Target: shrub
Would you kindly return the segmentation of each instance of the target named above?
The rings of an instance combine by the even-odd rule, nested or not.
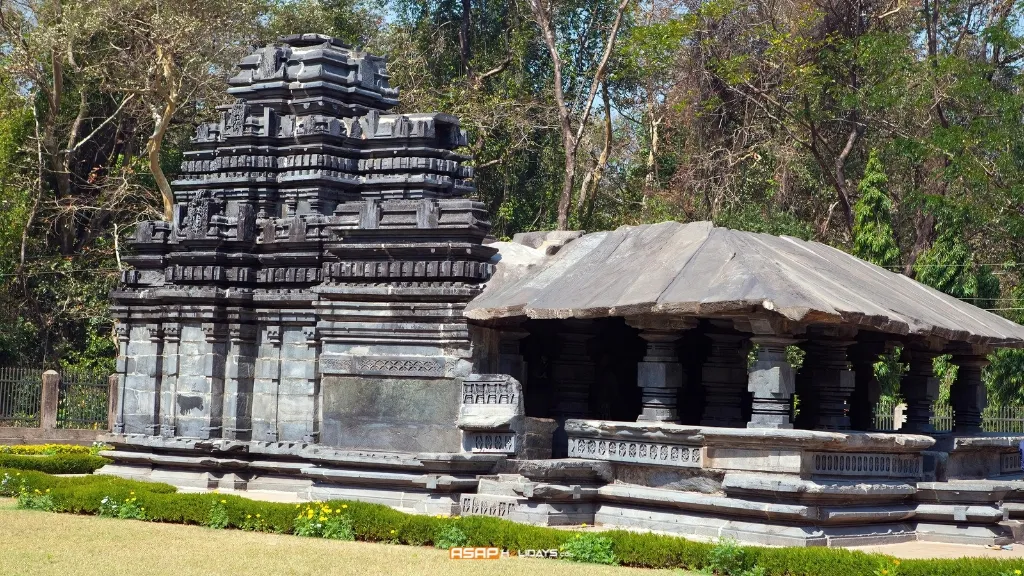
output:
[[[332,508],[329,503],[311,503],[304,507],[296,506],[300,511],[294,522],[294,533],[300,536],[325,538],[343,540],[356,540],[352,525],[352,521],[340,506]]]
[[[56,510],[56,505],[50,493],[50,489],[46,489],[45,492],[38,489],[31,490],[23,489],[17,497],[17,508],[47,511],[52,511]]]
[[[74,454],[34,455],[0,454],[0,468],[10,468],[24,470],[33,470],[53,474],[89,474],[109,463],[108,459],[86,453],[84,454],[72,453]]]
[[[155,521],[201,525],[210,522],[214,506],[222,507],[229,526],[254,531],[306,534],[314,536],[444,547],[453,545],[492,546],[513,550],[558,548],[575,561],[606,562],[615,560],[626,566],[696,570],[741,570],[728,576],[866,576],[885,569],[888,576],[897,576],[891,568],[898,567],[898,576],[1016,576],[1024,561],[987,558],[971,558],[897,561],[887,556],[833,548],[770,548],[741,546],[729,541],[712,544],[663,535],[612,530],[594,534],[583,534],[551,528],[525,525],[490,517],[443,518],[405,514],[382,505],[339,501],[301,505],[254,501],[232,495],[177,493],[173,486],[102,476],[58,477],[38,472],[0,469],[0,490],[28,491],[33,496],[49,496],[50,501],[33,499],[31,505],[55,511],[145,519]],[[319,528],[310,526],[308,509],[312,509]],[[322,521],[319,512],[331,509]],[[302,512],[306,520],[296,516]]]
[[[48,455],[71,454],[93,454],[92,447],[64,444],[46,444],[44,445],[8,445],[0,446],[0,454],[31,455]]]
[[[205,526],[216,529],[225,529],[229,527],[230,521],[227,510],[225,506],[226,500],[223,499],[216,501],[211,505],[207,519],[204,523]]]
[[[464,532],[453,521],[441,525],[433,538],[435,547],[443,549],[449,549],[455,547],[464,547],[468,542],[468,538]]]
[[[613,542],[610,538],[590,533],[576,533],[574,537],[566,541],[559,549],[559,557],[570,561],[612,565],[620,563],[613,550]]]
[[[0,496],[9,497],[16,497],[27,488],[25,478],[22,477],[20,472],[5,472],[0,478]]]

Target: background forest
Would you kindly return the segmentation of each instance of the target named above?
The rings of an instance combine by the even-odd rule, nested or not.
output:
[[[822,241],[1017,321],[1024,320],[1024,54],[1023,1],[1007,0],[177,0],[0,0],[0,363],[110,369],[114,352],[106,295],[117,280],[122,250],[137,221],[164,217],[177,164],[196,123],[214,114],[233,63],[251,48],[288,33],[322,32],[388,57],[393,83],[402,93],[402,111],[446,111],[461,117],[475,160],[478,199],[489,206],[497,237],[533,229],[599,229],[664,220],[712,220],[720,225]],[[1024,404],[1024,355],[1013,351],[995,354],[986,375],[995,401]],[[900,364],[894,358],[878,367],[882,376],[899,373]]]

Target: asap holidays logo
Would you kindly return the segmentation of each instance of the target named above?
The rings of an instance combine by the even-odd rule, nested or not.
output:
[[[515,557],[548,558],[555,559],[559,557],[559,551],[556,549],[527,549],[515,551],[511,551],[495,547],[453,547],[449,549],[449,557],[453,560],[494,560]]]

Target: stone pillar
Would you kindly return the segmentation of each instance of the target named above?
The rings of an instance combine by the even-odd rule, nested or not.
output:
[[[110,433],[115,431],[117,419],[119,413],[120,399],[120,383],[121,379],[119,374],[111,374],[108,378],[108,395],[107,418],[107,429]]]
[[[281,327],[277,325],[267,325],[261,330],[260,339],[255,366],[255,373],[251,414],[252,440],[259,441],[274,442],[278,441],[278,393],[280,385],[281,365]]]
[[[159,431],[160,395],[162,374],[162,337],[160,324],[133,325],[130,330],[125,355],[125,378],[123,388],[122,416],[124,433],[132,434],[157,435]]]
[[[674,343],[683,335],[679,332],[671,330],[645,329],[640,331],[640,335],[647,343],[647,354],[638,365],[638,385],[642,390],[642,408],[637,422],[660,422],[679,423],[677,409],[679,393],[685,382],[685,376],[682,365],[679,361]]]
[[[850,426],[852,430],[866,431],[874,429],[874,410],[881,396],[881,386],[874,373],[874,364],[880,360],[880,356],[890,350],[889,344],[883,340],[859,341],[848,349],[848,355],[854,374],[854,389],[849,399],[850,407]]]
[[[751,418],[747,425],[748,428],[793,428],[790,417],[792,396],[795,391],[794,371],[786,358],[786,347],[795,344],[797,340],[781,337],[758,336],[750,339],[752,343],[758,345],[756,361],[749,374],[748,390],[753,393],[753,401]]]
[[[319,441],[319,399],[318,356],[319,346],[316,336],[315,326],[285,326],[282,335],[281,353],[280,382],[277,399],[277,429],[280,435],[279,440],[284,441],[315,443]]]
[[[748,384],[746,335],[710,332],[706,335],[711,341],[711,352],[701,368],[703,390],[705,395],[703,415],[700,424],[704,426],[737,427],[744,427],[744,408],[748,399]]]
[[[939,390],[939,381],[934,374],[933,362],[938,352],[921,348],[908,347],[904,349],[904,354],[909,353],[909,367],[900,384],[901,393],[906,400],[906,420],[900,431],[906,433],[916,433],[929,434],[935,431],[930,422],[930,418],[932,414],[932,405],[937,397]]]
[[[569,320],[560,323],[556,338],[556,354],[551,360],[551,383],[554,395],[552,414],[559,424],[553,435],[553,458],[567,457],[567,435],[564,428],[565,419],[586,418],[589,412],[590,393],[595,381],[595,364],[591,358],[589,348],[591,340],[596,337],[596,329],[589,321]]]
[[[805,355],[803,364],[796,376],[796,390],[800,398],[798,422],[805,428],[831,430],[847,430],[851,428],[848,400],[854,389],[855,381],[854,374],[849,368],[846,350],[854,342],[847,340],[834,340],[826,338],[816,338],[804,344]]]
[[[227,326],[216,321],[199,324],[186,323],[182,327],[179,348],[180,365],[175,398],[175,431],[177,436],[202,439],[219,438],[222,432],[224,377],[227,348]]]
[[[40,428],[50,430],[56,429],[57,425],[57,417],[59,401],[59,387],[61,380],[59,373],[53,370],[47,370],[42,375],[42,381],[40,411]]]
[[[506,374],[516,379],[525,391],[527,384],[526,379],[528,374],[526,363],[520,352],[520,341],[529,335],[527,331],[514,329],[500,330],[497,369],[497,374]]]
[[[127,372],[127,355],[130,336],[130,325],[118,321],[115,326],[118,349],[116,363],[116,400],[114,416],[110,423],[111,432],[117,434],[125,433],[124,405],[126,376]]]
[[[961,434],[977,434],[983,432],[982,425],[982,413],[987,404],[986,388],[982,380],[982,371],[989,363],[987,357],[983,355],[962,355],[958,354],[953,356],[953,363],[957,365],[957,379],[951,387],[951,401],[954,413],[954,432]]]
[[[160,436],[173,438],[176,434],[176,415],[175,411],[177,390],[177,382],[180,363],[179,352],[181,323],[164,323],[163,330],[164,355],[163,362],[163,382],[161,388]]]
[[[252,440],[251,410],[256,356],[255,327],[250,324],[234,324],[229,327],[229,348],[225,376],[223,419],[223,438],[236,440]]]
[[[585,418],[589,411],[590,392],[595,380],[595,367],[589,352],[590,341],[597,336],[592,327],[584,321],[564,321],[557,334],[557,354],[551,361],[552,382],[554,390],[554,414],[561,420],[573,418]]]

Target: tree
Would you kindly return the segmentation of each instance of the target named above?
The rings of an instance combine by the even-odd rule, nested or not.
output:
[[[876,151],[872,151],[865,169],[864,176],[858,186],[859,197],[854,207],[853,254],[884,268],[894,270],[899,265],[900,251],[895,239],[892,227],[892,204],[884,189],[887,179],[880,160]]]
[[[581,140],[590,116],[595,98],[607,72],[607,68],[624,14],[631,0],[621,0],[616,9],[613,21],[602,49],[600,58],[593,71],[589,90],[578,107],[566,99],[563,57],[558,47],[566,41],[559,39],[555,20],[558,16],[551,0],[530,0],[530,9],[550,56],[553,70],[553,83],[552,87],[558,115],[565,164],[563,180],[558,202],[557,225],[558,230],[567,230],[577,167],[577,157]],[[581,43],[576,41],[577,51]]]

